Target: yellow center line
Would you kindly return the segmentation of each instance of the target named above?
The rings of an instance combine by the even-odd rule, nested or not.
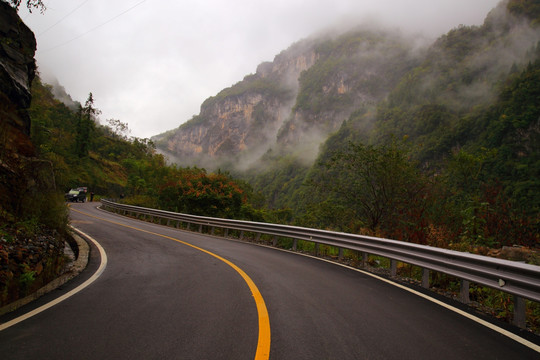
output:
[[[244,280],[248,286],[252,294],[255,301],[258,314],[259,331],[257,348],[255,356],[255,360],[269,359],[270,349],[271,335],[269,317],[265,302],[258,288],[250,277],[239,267],[230,261],[216,254],[204,249],[178,239],[120,223],[86,213],[70,207],[71,210],[93,218],[97,219],[117,225],[160,237],[172,240],[200,251],[212,256],[220,260],[228,265],[236,271]]]

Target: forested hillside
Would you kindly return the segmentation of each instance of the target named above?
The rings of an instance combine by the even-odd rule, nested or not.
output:
[[[80,186],[86,186],[92,192],[101,196],[120,198],[129,203],[203,215],[244,218],[254,216],[255,212],[246,203],[251,194],[250,186],[239,181],[234,181],[230,175],[221,172],[211,173],[197,167],[187,168],[167,165],[162,155],[156,153],[152,140],[128,136],[129,129],[127,124],[115,119],[108,119],[105,126],[99,119],[100,110],[94,107],[93,95],[90,93],[85,105],[68,101],[69,107],[55,98],[54,93],[61,98],[69,99],[69,95],[62,93],[61,89],[42,83],[38,76],[32,87],[33,98],[30,113],[32,120],[32,140],[38,151],[40,157],[49,161],[53,164],[57,188],[65,191]]]
[[[428,45],[394,32],[363,28],[342,34],[333,34],[301,41],[277,56],[274,62],[262,64],[253,75],[206,101],[201,107],[200,116],[156,139],[159,150],[184,164],[194,161],[228,170],[245,179],[265,197],[267,207],[280,210],[296,223],[310,226],[374,234],[428,244],[469,248],[519,244],[533,246],[539,243],[540,180],[539,143],[540,94],[538,73],[540,44],[539,16],[536,1],[503,1],[489,13],[482,26],[459,26]],[[212,138],[219,138],[222,151],[212,151]],[[271,132],[263,124],[272,123]],[[229,136],[232,128],[237,137]],[[181,142],[183,151],[176,147]]]
[[[365,132],[365,115],[352,116],[326,143],[315,165],[303,182],[324,191],[324,197],[311,197],[303,211],[309,224],[327,221],[326,226],[344,228],[365,227],[389,236],[430,244],[440,244],[442,230],[446,239],[443,245],[458,238],[469,244],[493,247],[516,244],[534,246],[538,243],[540,197],[539,171],[540,125],[539,59],[540,41],[538,28],[529,26],[538,17],[533,14],[531,19],[515,17],[502,6],[491,12],[482,27],[460,27],[439,38],[428,50],[422,63],[404,76],[385,101],[379,102],[372,131]],[[378,183],[375,189],[366,190],[374,180]],[[328,208],[324,211],[316,205],[319,201]],[[326,217],[322,215],[339,213],[343,216]],[[341,219],[354,219],[354,224]]]

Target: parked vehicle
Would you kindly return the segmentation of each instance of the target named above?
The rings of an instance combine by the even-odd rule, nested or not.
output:
[[[66,201],[77,202],[85,202],[86,200],[87,192],[87,188],[85,187],[77,187],[79,188],[71,189],[67,194],[66,192],[65,197]]]

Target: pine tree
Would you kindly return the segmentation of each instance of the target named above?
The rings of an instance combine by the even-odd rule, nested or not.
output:
[[[85,103],[85,106],[79,108],[79,113],[77,125],[76,144],[76,153],[79,158],[82,158],[88,156],[89,148],[91,143],[91,139],[95,130],[95,123],[97,120],[97,116],[102,112],[94,107],[94,102],[93,95],[90,91],[88,98]]]

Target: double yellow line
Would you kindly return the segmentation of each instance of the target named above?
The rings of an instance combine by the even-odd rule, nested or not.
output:
[[[113,224],[152,235],[172,240],[200,251],[216,258],[233,268],[244,280],[248,286],[254,298],[258,314],[258,320],[259,328],[257,349],[255,356],[255,360],[264,360],[269,359],[270,350],[271,336],[269,317],[265,302],[258,288],[250,277],[239,267],[230,261],[216,254],[204,249],[178,239],[127,225],[85,213],[70,207],[71,210],[93,218],[108,222]]]

